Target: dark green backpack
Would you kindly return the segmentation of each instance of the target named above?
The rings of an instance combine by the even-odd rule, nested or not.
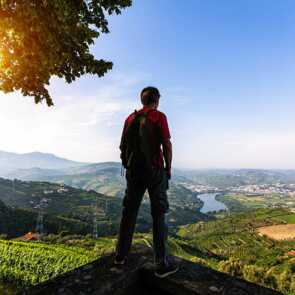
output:
[[[150,139],[153,134],[153,125],[148,118],[149,111],[147,112],[140,112],[134,111],[134,118],[127,127],[124,136],[123,141],[124,141],[122,146],[124,146],[122,153],[123,153],[122,161],[125,168],[130,169],[130,168],[139,169],[143,168],[148,170],[152,170],[152,156],[153,154],[151,148]]]

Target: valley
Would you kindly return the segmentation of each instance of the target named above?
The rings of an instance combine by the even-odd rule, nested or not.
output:
[[[170,233],[169,247],[172,254],[280,291],[286,294],[295,294],[295,276],[294,261],[295,241],[293,233],[295,220],[294,182],[294,171],[246,170],[221,170],[185,171],[176,169],[171,180],[169,193],[170,209],[167,218]],[[100,257],[114,250],[121,213],[125,185],[125,181],[121,174],[121,167],[119,163],[111,162],[88,164],[78,163],[66,168],[64,160],[61,167],[54,166],[17,168],[6,173],[4,178],[0,178],[0,249],[2,260],[0,271],[0,279],[7,294],[36,284]],[[135,242],[152,246],[149,198],[145,196],[140,210],[136,229]],[[41,239],[35,242],[22,240],[27,232],[39,231],[42,229]],[[37,266],[41,260],[43,267]],[[74,161],[66,162],[72,165]],[[65,258],[66,264],[61,263]]]
[[[295,290],[294,273],[294,257],[292,253],[295,247],[295,241],[277,241],[258,234],[257,230],[262,227],[281,225],[286,216],[295,215],[284,209],[259,209],[249,213],[236,214],[220,220],[205,222],[200,222],[184,226],[178,227],[177,231],[172,231],[168,244],[171,254],[215,269],[280,291],[286,294],[294,294]],[[45,236],[43,242],[28,242],[0,240],[0,252],[2,259],[0,274],[1,280],[9,284],[13,282],[15,289],[22,289],[51,278],[68,270],[91,261],[113,251],[116,243],[116,237],[112,236],[93,239],[92,236],[62,234]],[[145,245],[152,245],[152,237],[150,233],[136,233],[134,244],[141,243]],[[10,257],[14,257],[12,261]]]
[[[62,184],[43,182],[27,182],[19,180],[9,180],[0,178],[0,202],[3,213],[0,216],[0,233],[13,237],[24,234],[29,231],[35,231],[37,224],[38,216],[42,215],[43,221],[44,233],[57,233],[61,231],[67,231],[71,233],[86,234],[92,234],[94,230],[94,217],[96,221],[98,236],[102,236],[111,235],[117,233],[121,215],[122,205],[122,198],[114,196],[108,196],[92,190],[87,191],[82,189],[75,188]],[[175,187],[171,190],[170,211],[168,217],[169,226],[177,226],[201,220],[210,220],[208,216],[199,212],[202,202],[198,199],[189,191],[181,187]],[[145,198],[141,207],[138,219],[137,228],[140,232],[149,230],[152,222],[149,201]]]
[[[259,208],[288,208],[294,211],[295,209],[295,196],[287,194],[277,194],[279,193],[271,194],[266,194],[252,195],[236,193],[228,193],[226,194],[216,196],[217,200],[225,204],[229,209],[231,213],[247,211]]]

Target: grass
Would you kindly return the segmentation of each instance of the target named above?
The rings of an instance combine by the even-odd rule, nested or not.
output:
[[[284,207],[288,206],[288,208],[295,208],[295,201],[294,197],[289,196],[285,196],[277,194],[270,194],[258,196],[248,196],[244,194],[230,194],[228,195],[220,195],[216,197],[217,200],[224,203],[229,209],[233,213],[248,211],[263,208],[277,208]]]
[[[294,214],[287,210],[281,209],[260,209],[255,211],[238,214],[220,220],[201,223],[180,227],[178,234],[180,238],[184,239],[186,243],[196,249],[197,248],[204,253],[212,253],[218,255],[221,260],[206,257],[202,257],[209,266],[218,270],[225,271],[271,288],[275,288],[286,294],[292,294],[291,289],[295,292],[295,279],[294,258],[287,256],[288,251],[295,250],[295,240],[291,241],[273,241],[264,236],[260,236],[256,233],[256,229],[262,226],[294,222]],[[283,279],[283,275],[288,277]],[[291,279],[293,285],[289,283]]]
[[[0,278],[2,282],[14,284],[16,288],[33,285],[44,281],[82,265],[94,259],[95,257],[92,252],[82,248],[76,247],[72,247],[61,245],[54,245],[45,243],[33,242],[21,242],[0,240]]]
[[[232,215],[223,219],[206,222],[202,222],[180,227],[176,235],[170,236],[168,246],[170,253],[176,256],[202,264],[218,270],[230,273],[269,287],[278,289],[287,294],[287,290],[291,291],[288,278],[281,279],[286,274],[294,277],[294,258],[287,256],[288,252],[295,249],[295,241],[273,241],[263,236],[256,235],[256,229],[262,226],[272,225],[290,221],[290,223],[294,222],[294,214],[282,209],[260,209],[255,211]],[[0,254],[5,256],[4,263],[2,258],[0,270],[0,277],[7,282],[13,281],[20,286],[34,284],[90,261],[106,254],[114,251],[116,243],[116,237],[104,237],[94,240],[88,238],[83,241],[83,236],[79,237],[69,237],[67,241],[65,236],[62,242],[68,245],[52,243],[41,243],[19,242],[0,241]],[[152,247],[152,234],[138,234],[135,237],[134,243]]]
[[[285,222],[289,224],[295,224],[295,213],[290,213],[290,214],[279,216],[276,217],[276,218]]]

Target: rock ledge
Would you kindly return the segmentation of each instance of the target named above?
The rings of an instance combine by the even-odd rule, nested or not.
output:
[[[142,247],[134,250],[130,256],[127,266],[117,267],[113,266],[113,254],[104,257],[100,259],[38,285],[28,290],[21,292],[22,295],[110,295],[204,295],[277,295],[281,293],[260,286],[225,274],[186,260],[178,259],[181,266],[179,272],[165,279],[160,279],[154,276],[153,272],[152,255],[149,248]]]

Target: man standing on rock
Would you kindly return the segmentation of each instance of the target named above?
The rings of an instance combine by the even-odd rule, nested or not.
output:
[[[154,87],[147,87],[142,90],[141,95],[142,109],[133,113],[126,119],[124,127],[120,146],[122,163],[126,171],[127,186],[123,203],[123,209],[115,260],[115,265],[122,265],[126,263],[128,254],[130,250],[138,212],[144,194],[148,189],[151,205],[151,212],[153,220],[153,241],[155,262],[156,266],[155,275],[158,277],[163,278],[177,271],[179,267],[168,259],[166,246],[168,230],[165,220],[165,216],[169,207],[167,196],[168,182],[171,177],[172,147],[167,119],[164,113],[157,110],[159,105],[160,95],[159,90]]]

